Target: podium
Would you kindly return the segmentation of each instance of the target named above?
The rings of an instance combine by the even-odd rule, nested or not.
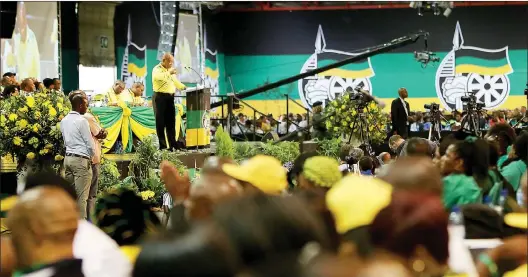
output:
[[[210,117],[209,113],[210,107],[210,98],[211,94],[209,88],[201,88],[189,88],[182,92],[186,93],[186,134],[186,148],[205,148],[210,146]]]

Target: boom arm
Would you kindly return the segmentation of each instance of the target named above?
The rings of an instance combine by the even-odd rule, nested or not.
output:
[[[243,93],[237,94],[237,98],[243,99],[278,87],[298,80],[324,72],[331,69],[340,67],[372,56],[378,54],[383,53],[415,43],[420,37],[428,34],[427,32],[419,31],[417,33],[395,39],[387,43],[366,49],[364,53],[348,58],[338,62],[296,75],[280,80],[276,82],[259,87]],[[210,107],[215,108],[227,104],[229,100],[225,99],[211,104]]]

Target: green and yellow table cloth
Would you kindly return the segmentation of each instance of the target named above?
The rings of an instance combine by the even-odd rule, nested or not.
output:
[[[133,144],[133,135],[137,136],[142,142],[144,138],[152,134],[156,134],[155,116],[152,108],[140,106],[136,107],[130,107],[123,105],[119,107],[96,107],[90,108],[91,113],[96,116],[102,127],[106,129],[108,133],[107,137],[103,142],[103,153],[107,153],[114,145],[120,136],[124,152],[131,152]],[[182,116],[184,112],[184,107],[179,104],[176,107],[176,139],[183,134],[182,130]]]

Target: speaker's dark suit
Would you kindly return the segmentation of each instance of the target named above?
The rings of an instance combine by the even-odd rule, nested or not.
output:
[[[397,98],[392,101],[391,108],[392,134],[396,133],[404,138],[407,138],[409,129],[409,126],[407,125],[408,119],[408,115],[406,112],[402,102],[400,98]],[[408,102],[404,101],[408,112],[409,110],[409,106]]]

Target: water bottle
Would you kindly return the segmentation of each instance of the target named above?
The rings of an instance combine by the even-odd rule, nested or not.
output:
[[[487,197],[486,195],[483,201],[483,204],[491,207],[494,208],[494,206],[492,202],[491,198],[488,194]]]
[[[506,201],[508,194],[508,193],[507,189],[503,189],[501,192],[499,199],[499,204],[497,208],[498,208],[500,213],[502,213],[504,209]]]
[[[519,206],[522,207],[526,207],[524,206],[528,204],[526,203],[524,203],[524,197],[523,192],[521,188],[519,188],[516,193],[516,200]]]
[[[464,239],[465,237],[465,229],[463,215],[459,207],[455,206],[452,210],[449,216],[449,224],[450,234],[454,236],[458,239]]]

